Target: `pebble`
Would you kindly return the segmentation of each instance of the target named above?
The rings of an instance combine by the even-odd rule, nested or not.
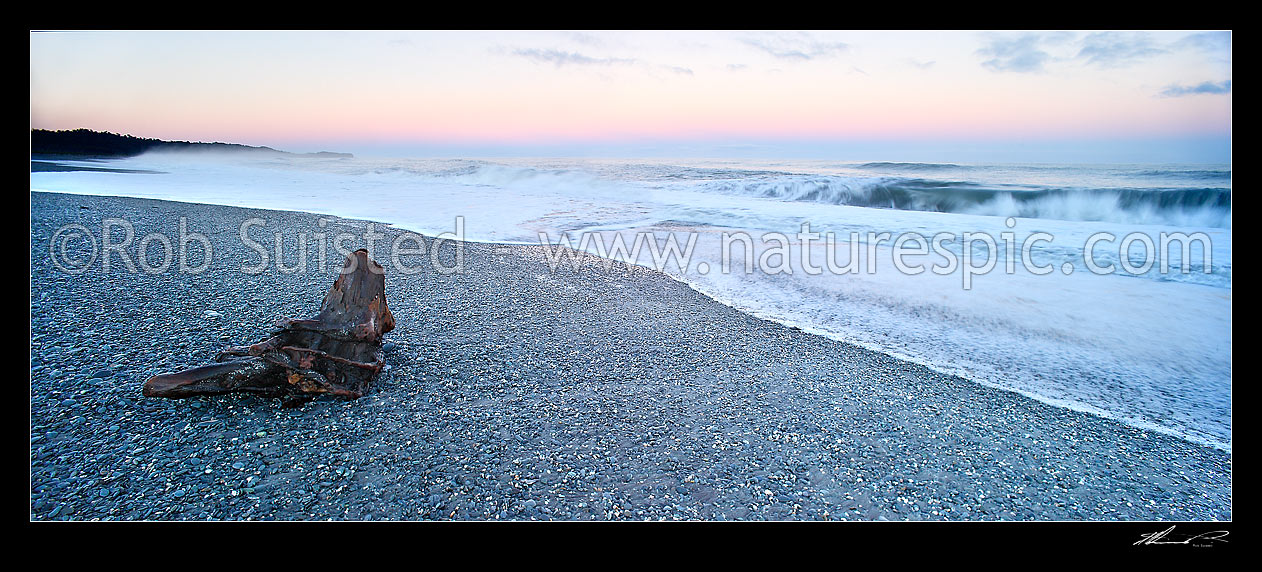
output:
[[[469,272],[448,276],[387,274],[387,293],[397,324],[384,347],[389,365],[367,397],[352,402],[320,397],[291,410],[262,395],[232,395],[166,401],[141,397],[144,376],[210,363],[221,346],[259,342],[277,317],[311,317],[328,289],[333,271],[245,276],[231,262],[256,259],[231,230],[253,215],[268,221],[266,230],[316,228],[314,216],[121,198],[33,192],[31,196],[31,500],[35,519],[279,520],[562,519],[809,520],[830,509],[833,519],[900,520],[911,517],[944,520],[1231,520],[1231,455],[1158,434],[1143,435],[1114,422],[1046,405],[852,346],[778,326],[719,304],[669,277],[643,271],[603,270],[549,272],[536,247],[467,244]],[[180,216],[216,243],[213,267],[198,274],[62,273],[51,268],[38,241],[80,217],[80,202],[94,206],[82,216],[127,218],[140,234],[177,227]],[[322,233],[363,233],[363,223],[335,218]],[[88,495],[76,508],[62,503]],[[197,307],[216,303],[224,313]]]

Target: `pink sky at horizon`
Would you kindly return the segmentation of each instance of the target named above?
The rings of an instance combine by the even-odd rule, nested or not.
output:
[[[606,142],[650,140],[869,139],[1037,140],[1166,137],[1231,137],[1230,33],[1166,32],[1095,33],[875,32],[347,32],[67,32],[31,34],[31,128],[86,128],[162,139],[220,141],[270,146],[305,141],[364,141],[528,145],[543,142]]]

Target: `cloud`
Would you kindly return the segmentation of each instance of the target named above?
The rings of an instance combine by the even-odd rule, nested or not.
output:
[[[761,38],[744,38],[742,42],[780,59],[790,59],[808,61],[816,58],[836,56],[849,50],[850,46],[843,42],[826,42],[817,40],[804,35],[774,35]]]
[[[559,68],[565,65],[598,65],[602,66],[637,63],[635,59],[613,58],[599,58],[587,56],[579,53],[550,49],[517,49],[512,51],[513,54],[544,63],[550,63]]]
[[[1230,31],[1210,31],[1190,34],[1171,44],[1170,48],[1174,50],[1198,52],[1207,57],[1209,62],[1215,65],[1224,65],[1230,67],[1232,58],[1231,50],[1232,44]]]
[[[1038,34],[1025,34],[1013,38],[994,36],[989,39],[989,43],[976,51],[977,54],[988,58],[980,65],[997,72],[1040,73],[1045,71],[1045,64],[1053,58],[1049,53],[1043,50],[1041,44],[1047,40]]]
[[[1231,31],[1210,31],[1191,34],[1175,42],[1172,47],[1178,49],[1190,48],[1212,53],[1225,55],[1231,51]]]
[[[1013,35],[987,34],[983,46],[974,53],[983,57],[982,66],[997,72],[1044,73],[1052,63],[1065,63],[1092,66],[1104,69],[1122,68],[1178,50],[1199,50],[1229,58],[1230,46],[1230,32],[1204,32],[1190,34],[1174,42],[1158,42],[1148,32],[1129,32],[1106,31],[1090,33],[1083,37],[1071,32],[1036,32]],[[916,60],[907,60],[910,64],[924,68],[929,66]]]
[[[906,60],[908,64],[923,70],[924,69],[928,69],[932,67],[936,64],[936,61],[932,60],[924,62],[911,58]]]
[[[595,57],[576,52],[554,49],[519,48],[511,50],[510,54],[522,57],[542,63],[551,64],[558,68],[565,66],[579,66],[602,67],[619,65],[628,66],[651,73],[655,69],[664,70],[678,75],[695,76],[694,71],[686,67],[664,64],[656,64],[647,61],[630,58],[604,57]]]
[[[1205,82],[1192,86],[1170,85],[1159,94],[1164,97],[1179,97],[1192,95],[1211,94],[1218,95],[1231,93],[1231,80],[1227,80],[1220,82]]]
[[[578,43],[590,46],[602,46],[606,43],[602,39],[594,35],[581,32],[573,32],[568,35],[572,40]]]
[[[748,69],[748,65],[744,64],[727,64],[726,68],[731,71],[738,71]]]
[[[1076,57],[1086,59],[1087,63],[1106,68],[1124,67],[1147,58],[1168,52],[1164,49],[1157,47],[1146,33],[1097,32],[1090,34],[1083,39],[1082,46]]]

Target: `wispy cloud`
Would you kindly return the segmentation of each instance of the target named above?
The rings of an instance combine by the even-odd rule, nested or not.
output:
[[[742,64],[736,63],[734,64],[727,64],[726,68],[730,71],[738,71],[748,69],[749,66],[746,64]]]
[[[667,65],[660,66],[667,70],[677,74],[684,75],[693,76],[694,74],[693,70],[684,67]]]
[[[1190,34],[1176,41],[1158,41],[1152,33],[1107,31],[1090,33],[1083,37],[1071,32],[1033,32],[1014,35],[986,34],[983,45],[975,53],[983,58],[981,66],[996,72],[1043,73],[1053,64],[1091,66],[1103,69],[1122,68],[1178,51],[1197,50],[1216,56],[1218,60],[1230,62],[1230,32],[1203,32]],[[932,62],[923,65],[917,60],[906,60],[912,65],[926,69]]]
[[[617,58],[603,58],[593,57],[578,53],[552,49],[515,49],[510,53],[543,63],[550,63],[559,68],[566,65],[576,65],[585,66],[594,65],[601,66],[631,64],[636,63],[635,59]]]
[[[569,34],[570,39],[580,44],[599,47],[605,45],[605,42],[600,38],[591,34],[580,32],[573,32]]]
[[[916,59],[910,58],[906,60],[908,64],[914,67],[924,70],[931,68],[937,63],[933,60],[923,62]]]
[[[1179,40],[1172,45],[1173,48],[1178,49],[1190,48],[1212,53],[1225,54],[1229,52],[1231,47],[1231,32],[1227,31],[1210,31],[1191,34]]]
[[[1219,82],[1205,82],[1191,86],[1171,85],[1164,89],[1160,95],[1164,97],[1178,97],[1194,95],[1209,94],[1218,95],[1230,93],[1231,89],[1231,79]]]
[[[1041,46],[1047,40],[1038,34],[1025,34],[1015,37],[991,36],[988,43],[975,53],[986,58],[981,65],[993,71],[1000,72],[1039,73],[1045,71],[1045,65],[1053,57]]]
[[[1198,52],[1207,57],[1212,64],[1230,66],[1232,59],[1231,49],[1232,45],[1231,32],[1227,31],[1209,31],[1190,34],[1171,44],[1171,50]]]
[[[850,46],[843,42],[831,41],[821,41],[805,35],[770,35],[758,38],[743,38],[742,42],[761,51],[780,59],[801,60],[805,61],[823,57],[830,57],[842,54],[849,50]]]
[[[1124,67],[1145,59],[1168,52],[1157,46],[1147,33],[1096,32],[1088,35],[1083,39],[1082,46],[1076,57],[1080,59],[1085,59],[1087,63],[1106,68]]]

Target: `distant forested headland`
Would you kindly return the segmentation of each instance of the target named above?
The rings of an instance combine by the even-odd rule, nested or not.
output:
[[[151,139],[83,129],[56,131],[31,129],[31,155],[64,155],[106,157],[130,157],[157,150],[162,151],[190,150],[258,152],[313,157],[350,158],[352,154],[326,152],[295,154],[269,148],[217,142],[210,143]]]

